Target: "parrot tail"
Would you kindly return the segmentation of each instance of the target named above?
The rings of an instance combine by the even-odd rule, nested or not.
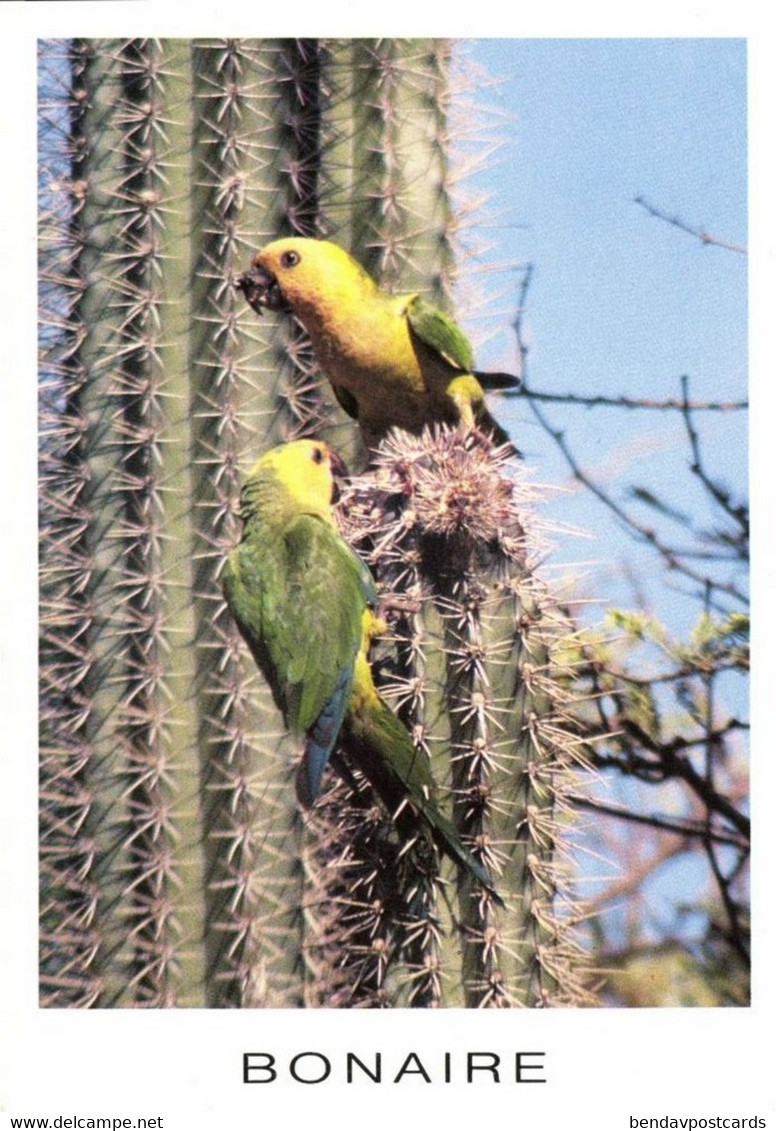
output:
[[[409,835],[416,831],[418,822],[430,833],[438,848],[476,880],[499,906],[505,906],[486,869],[463,844],[453,825],[441,812],[431,797],[432,779],[425,753],[413,744],[405,727],[382,700],[378,696],[368,712],[357,715],[349,711],[341,735],[342,747],[370,782],[398,826]],[[411,820],[416,829],[409,828],[412,813],[421,821]]]
[[[412,802],[418,809],[430,826],[435,840],[440,850],[447,854],[457,865],[470,873],[473,877],[490,895],[494,902],[504,908],[504,903],[494,886],[493,881],[486,870],[463,845],[454,827],[432,802],[425,802],[413,797]]]
[[[516,392],[522,387],[522,379],[512,374],[499,372],[485,372],[477,370],[473,374],[477,379],[482,388],[487,391],[509,391]]]

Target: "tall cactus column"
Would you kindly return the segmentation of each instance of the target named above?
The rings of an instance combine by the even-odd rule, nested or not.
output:
[[[292,744],[251,659],[245,655],[220,593],[219,572],[224,553],[240,534],[232,515],[244,469],[262,450],[291,436],[316,429],[323,410],[296,333],[276,321],[259,325],[238,299],[232,284],[258,246],[282,227],[307,233],[315,208],[315,167],[309,155],[316,143],[315,52],[309,44],[290,41],[231,41],[189,44],[193,76],[189,95],[197,116],[189,153],[191,198],[189,239],[194,251],[190,288],[193,293],[191,372],[198,503],[193,519],[202,542],[193,594],[197,605],[197,694],[201,755],[208,767],[206,831],[208,931],[208,976],[202,989],[207,1005],[294,1006],[302,1004],[305,926],[302,911],[301,820],[292,794]]]
[[[176,651],[177,664],[167,664],[165,639],[193,637],[189,546],[163,516],[166,498],[190,501],[189,464],[173,435],[176,422],[161,407],[169,393],[160,361],[176,331],[169,324],[183,312],[158,303],[154,271],[163,264],[169,286],[180,286],[187,273],[181,266],[173,216],[164,228],[156,157],[181,159],[180,138],[158,138],[157,52],[128,46],[123,54],[79,42],[72,46],[71,145],[73,207],[68,224],[72,251],[63,295],[70,305],[58,349],[64,360],[43,411],[43,434],[58,418],[70,434],[62,446],[43,443],[47,468],[41,516],[57,514],[51,527],[44,522],[43,598],[53,598],[44,615],[42,748],[57,758],[61,734],[49,734],[47,681],[61,657],[77,647],[83,664],[67,695],[82,711],[67,736],[73,755],[62,765],[44,760],[44,780],[52,791],[76,789],[84,805],[64,860],[64,869],[51,886],[63,901],[61,922],[49,906],[53,950],[64,932],[75,943],[75,967],[52,977],[56,997],[74,992],[98,1004],[173,1003],[177,975],[192,985],[204,978],[201,951],[187,942],[202,935],[201,923],[191,928],[185,892],[189,884],[201,891],[203,883],[195,733],[177,708],[192,680],[192,652]],[[48,583],[66,568],[70,572],[64,598],[70,613],[64,619]],[[78,534],[63,553],[53,531],[60,521],[72,529],[77,518]],[[72,899],[72,850],[81,859],[82,895]],[[183,894],[178,915],[168,899],[174,872]],[[73,486],[64,508],[56,508],[66,475]],[[62,825],[47,830],[62,849]],[[169,445],[163,472],[159,459],[162,444]],[[85,959],[89,973],[80,978],[76,971]],[[191,851],[177,852],[175,842],[184,842]]]
[[[327,97],[321,102],[321,232],[347,248],[376,280],[395,290],[420,290],[435,301],[449,301],[453,278],[456,223],[451,202],[447,108],[451,95],[448,76],[451,46],[447,40],[354,40],[323,40],[321,55],[321,80]]]
[[[282,81],[276,64],[284,44],[85,41],[49,46],[58,83],[69,70],[70,82],[45,104],[54,131],[43,139],[54,176],[44,197],[41,282],[43,342],[41,412],[43,617],[42,678],[45,999],[53,1004],[204,1004],[258,1000],[256,963],[246,950],[257,912],[249,897],[259,860],[269,860],[264,826],[257,847],[252,780],[273,781],[256,756],[256,735],[284,765],[281,722],[253,670],[239,654],[234,627],[222,608],[216,570],[235,533],[231,510],[239,487],[239,464],[260,449],[317,420],[295,390],[310,379],[289,361],[284,329],[272,326],[253,340],[239,327],[230,280],[294,205],[293,146],[300,129],[280,128],[266,113],[271,81],[294,107],[294,85]],[[284,916],[300,924],[297,811],[286,797],[273,825],[276,885],[278,861],[290,862]],[[266,152],[282,166],[266,176]],[[276,184],[289,181],[280,207]],[[286,931],[273,950],[286,951]]]

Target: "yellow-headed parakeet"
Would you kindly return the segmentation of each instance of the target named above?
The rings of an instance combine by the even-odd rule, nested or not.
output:
[[[433,783],[427,757],[376,691],[367,655],[372,635],[381,628],[374,614],[377,593],[369,570],[337,532],[331,507],[336,495],[335,475],[345,471],[340,459],[321,441],[300,440],[269,450],[252,468],[241,492],[240,513],[244,524],[241,542],[228,555],[223,580],[225,599],[292,733],[304,737],[305,746],[295,782],[300,803],[309,807],[319,793],[323,771],[335,747],[339,747],[371,783],[393,816],[402,807],[405,826],[408,801],[417,817],[416,826],[501,902],[485,869],[463,845],[453,825],[444,817],[433,799]]]
[[[475,425],[500,444],[510,443],[507,433],[491,416],[485,404],[484,389],[518,388],[520,380],[508,374],[475,371],[472,349],[465,335],[448,316],[415,293],[387,295],[348,253],[330,241],[288,237],[270,243],[255,256],[251,267],[236,284],[259,315],[263,309],[293,313],[308,331],[317,358],[344,410],[358,421],[366,445],[371,448],[394,425],[415,434],[432,423]]]

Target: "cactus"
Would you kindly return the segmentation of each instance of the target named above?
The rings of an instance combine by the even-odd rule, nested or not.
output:
[[[280,234],[327,235],[346,245],[383,282],[450,300],[456,225],[449,189],[447,122],[449,43],[439,40],[73,41],[40,43],[41,553],[41,1003],[50,1006],[219,1006],[560,1004],[581,998],[575,958],[557,908],[558,819],[570,747],[558,722],[549,641],[562,632],[525,556],[519,493],[499,460],[451,433],[389,443],[376,472],[356,481],[343,510],[343,526],[368,557],[375,524],[391,553],[378,579],[388,595],[411,597],[380,650],[397,707],[430,751],[460,829],[492,862],[511,906],[503,913],[459,894],[442,897],[419,847],[405,847],[362,779],[328,779],[326,796],[310,815],[301,816],[292,793],[293,746],[222,602],[218,577],[224,554],[238,536],[234,510],[242,471],[268,445],[301,435],[321,435],[347,456],[358,452],[358,438],[321,381],[300,328],[252,315],[231,286],[257,247]],[[459,534],[408,523],[431,483],[453,465],[465,477],[486,474],[506,509],[504,524]],[[439,567],[442,544],[454,547],[455,570]]]

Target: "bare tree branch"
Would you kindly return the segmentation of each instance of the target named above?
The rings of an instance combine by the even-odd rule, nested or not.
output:
[[[729,493],[725,491],[710,479],[704,468],[702,461],[698,434],[693,424],[691,414],[693,407],[688,399],[689,381],[687,377],[683,375],[682,380],[683,400],[682,411],[693,455],[691,470],[700,480],[706,489],[728,516],[739,525],[743,537],[748,540],[749,534],[749,519],[748,508],[740,505],[735,507],[731,501]]]
[[[631,409],[643,409],[661,411],[683,411],[687,408],[697,411],[707,411],[730,412],[748,409],[749,405],[748,400],[727,402],[703,401],[687,402],[683,399],[670,398],[663,400],[655,400],[643,398],[611,397],[601,395],[589,396],[582,396],[572,393],[557,394],[541,392],[521,386],[519,390],[505,391],[501,395],[506,398],[524,397],[530,400],[552,403],[577,405],[590,408],[597,407],[609,407]]]
[[[642,196],[634,198],[636,203],[645,209],[650,215],[663,221],[689,234],[694,236],[706,245],[714,245],[747,256],[748,252],[747,246],[724,241],[712,235],[705,230],[691,226],[680,218],[675,216],[671,216],[647,202]]]
[[[670,818],[654,814],[648,815],[634,812],[626,807],[603,802],[580,795],[570,795],[569,800],[581,808],[601,813],[621,820],[671,832],[682,838],[693,838],[705,841],[710,838],[714,843],[735,847],[740,850],[748,850],[748,841],[720,830],[709,831],[705,821]]]
[[[639,917],[645,886],[663,861],[684,853],[705,861],[711,883],[705,896],[689,897],[687,907],[706,915],[705,953],[745,971],[749,964],[745,871],[750,853],[746,774],[735,758],[734,732],[747,730],[747,723],[716,710],[716,681],[727,672],[744,676],[748,670],[745,617],[735,606],[748,607],[748,596],[729,576],[718,579],[709,571],[748,563],[749,510],[713,479],[706,468],[695,414],[702,412],[733,412],[748,408],[747,401],[691,401],[687,376],[681,378],[681,396],[663,399],[546,393],[532,390],[528,383],[528,349],[521,330],[533,268],[529,263],[521,276],[514,328],[518,350],[521,390],[534,416],[560,452],[575,480],[615,516],[635,543],[647,543],[664,562],[666,587],[689,589],[687,585],[671,586],[671,577],[693,582],[687,596],[701,606],[696,631],[682,644],[663,637],[657,620],[655,639],[623,613],[624,644],[654,643],[659,651],[653,671],[645,671],[644,652],[637,652],[634,671],[624,670],[604,643],[583,644],[577,675],[597,723],[586,715],[579,720],[583,732],[597,731],[588,757],[607,780],[631,778],[654,788],[655,808],[625,789],[611,804],[594,797],[573,797],[574,805],[601,815],[592,836],[602,854],[621,851],[618,841],[625,826],[651,851],[646,861],[624,855],[620,890],[633,897],[633,954],[640,944]],[[689,447],[688,466],[713,510],[723,516],[714,530],[703,527],[686,507],[674,508],[647,485],[633,487],[623,502],[581,467],[564,431],[554,427],[541,406],[553,403],[589,409],[606,408],[681,413]],[[591,927],[597,946],[603,944],[611,930],[608,919],[615,888],[597,903],[599,913]],[[741,251],[662,213],[639,200],[648,211],[706,242]],[[653,526],[642,520],[635,506],[650,507]],[[686,815],[672,815],[678,789]],[[683,942],[666,938],[665,946],[686,950]],[[743,974],[739,994],[742,1001],[749,991]]]

